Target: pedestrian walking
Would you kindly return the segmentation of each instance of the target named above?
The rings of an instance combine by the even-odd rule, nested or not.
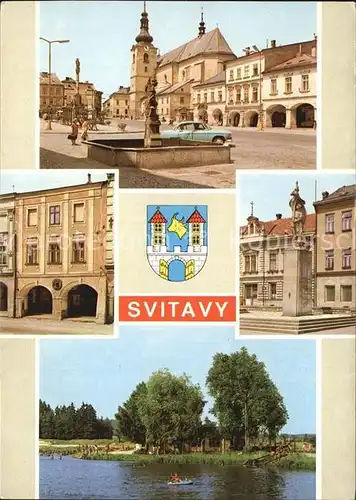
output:
[[[88,134],[89,124],[88,120],[85,120],[82,125],[81,142],[83,142],[87,140],[88,138]]]
[[[68,139],[71,140],[72,145],[76,145],[76,141],[78,136],[78,123],[75,121],[73,121],[72,124],[72,130],[71,134],[68,135]]]

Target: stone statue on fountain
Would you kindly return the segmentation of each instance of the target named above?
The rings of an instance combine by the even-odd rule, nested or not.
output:
[[[153,76],[149,78],[145,88],[146,95],[145,116],[145,126],[144,143],[144,147],[150,147],[161,146],[162,143],[160,137],[160,127],[161,123],[158,116],[157,111],[156,86],[157,88],[156,69]]]

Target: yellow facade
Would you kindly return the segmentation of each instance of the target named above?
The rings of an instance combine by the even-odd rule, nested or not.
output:
[[[333,309],[355,308],[356,292],[356,185],[343,187],[331,194],[324,193],[324,199],[314,204],[317,218],[316,225],[316,249],[317,303],[318,307],[329,307]]]

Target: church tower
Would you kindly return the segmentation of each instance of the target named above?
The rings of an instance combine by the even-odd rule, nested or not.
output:
[[[152,76],[157,65],[157,49],[152,45],[153,39],[149,32],[149,24],[148,15],[146,9],[146,2],[144,2],[144,9],[141,15],[140,27],[140,31],[135,40],[136,42],[131,49],[132,56],[131,57],[130,97],[130,114],[134,119],[138,119],[142,118],[142,112],[141,105],[142,99],[145,95],[145,87],[149,78]]]

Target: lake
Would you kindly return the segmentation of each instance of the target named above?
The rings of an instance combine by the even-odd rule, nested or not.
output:
[[[105,461],[90,461],[75,459],[66,455],[61,461],[58,457],[53,460],[47,457],[40,457],[40,499],[64,498],[81,499],[157,500],[193,499],[212,500],[230,499],[249,500],[315,500],[316,496],[315,472],[287,471],[269,471],[262,469],[253,469],[235,465],[229,466],[190,464],[186,465],[158,464],[151,464],[144,467],[137,463]],[[194,484],[185,486],[167,485],[167,479],[172,472],[176,472],[182,477],[193,478]]]

